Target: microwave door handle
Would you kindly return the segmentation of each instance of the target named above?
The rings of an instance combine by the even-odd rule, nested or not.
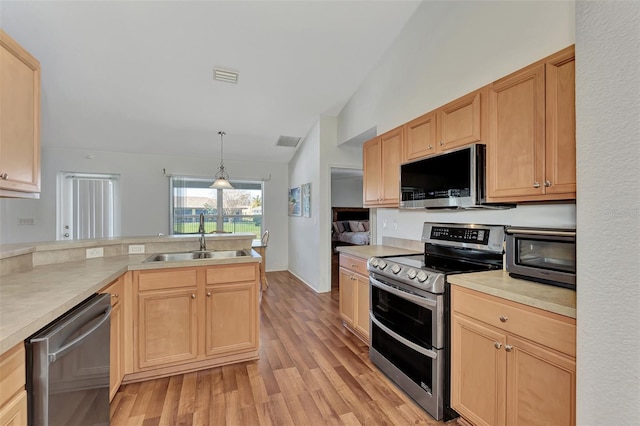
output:
[[[373,323],[382,330],[396,340],[408,347],[430,358],[435,359],[437,358],[437,353],[434,351],[426,349],[397,334],[385,326],[378,320],[374,317],[373,313],[370,313],[370,318]]]
[[[386,291],[406,300],[413,302],[428,309],[432,308],[436,308],[437,302],[431,299],[414,295],[397,289],[393,287],[386,285],[383,283],[370,276],[369,278],[370,284],[384,291]]]

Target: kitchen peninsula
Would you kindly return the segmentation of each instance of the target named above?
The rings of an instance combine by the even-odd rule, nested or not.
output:
[[[145,237],[24,244],[0,247],[0,268],[2,284],[0,288],[0,354],[9,353],[22,346],[25,339],[96,292],[112,293],[111,342],[112,398],[120,383],[159,377],[257,358],[259,341],[259,255],[251,249],[254,234],[207,235],[210,258],[173,261],[147,261],[156,253],[192,252],[198,247],[198,237],[174,236]],[[216,256],[212,253],[241,254],[233,257]],[[166,336],[181,336],[168,342]],[[94,258],[86,258],[99,254],[103,256]]]

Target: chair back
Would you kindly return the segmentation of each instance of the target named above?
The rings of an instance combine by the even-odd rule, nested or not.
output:
[[[266,247],[268,242],[269,236],[269,231],[267,230],[266,229],[262,235],[261,241],[262,245]]]

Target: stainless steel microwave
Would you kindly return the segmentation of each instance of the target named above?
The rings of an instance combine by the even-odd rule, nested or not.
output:
[[[462,148],[431,156],[411,162],[400,164],[400,181],[401,191],[400,208],[410,209],[425,208],[471,208],[483,206],[485,201],[485,144],[474,144]]]
[[[506,229],[506,269],[510,276],[572,289],[576,290],[576,233],[574,229],[524,228],[511,227]]]

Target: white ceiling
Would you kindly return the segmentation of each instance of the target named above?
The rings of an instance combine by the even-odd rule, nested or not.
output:
[[[0,23],[2,28],[40,60],[42,68],[42,144],[48,146],[131,152],[219,157],[220,148],[218,130],[225,130],[224,159],[250,159],[287,163],[296,149],[275,146],[279,135],[304,137],[320,114],[337,115],[419,5],[418,1],[290,1],[92,1],[0,2]],[[238,85],[212,81],[213,67],[219,67],[239,71]]]

